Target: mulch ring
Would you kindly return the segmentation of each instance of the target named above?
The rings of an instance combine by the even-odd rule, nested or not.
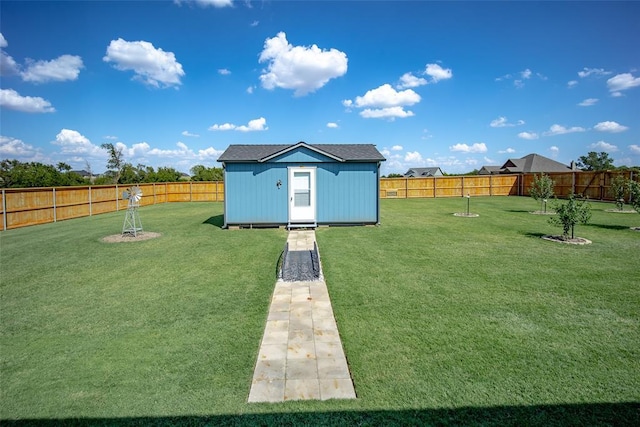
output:
[[[636,213],[636,211],[634,210],[628,210],[610,209],[606,209],[605,212],[618,213],[629,214]]]
[[[144,231],[145,232],[139,232],[135,237],[131,234],[116,234],[104,237],[100,240],[107,243],[115,243],[132,242],[143,241],[153,239],[161,236],[160,233]]]
[[[546,211],[536,210],[538,211],[533,211],[529,212],[530,214],[539,215],[553,215],[557,214],[553,211]]]
[[[585,245],[593,243],[589,240],[584,238],[579,237],[571,238],[565,238],[560,235],[545,235],[540,238],[547,240],[555,242],[568,244],[579,245]]]

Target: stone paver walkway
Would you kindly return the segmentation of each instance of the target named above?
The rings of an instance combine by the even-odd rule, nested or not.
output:
[[[320,280],[300,282],[277,281],[273,295],[265,329],[257,360],[248,402],[278,402],[290,400],[317,399],[352,399],[356,397],[345,356],[334,317],[326,285],[321,273]],[[289,251],[304,250],[313,250],[315,239],[314,231],[290,231],[288,239]]]

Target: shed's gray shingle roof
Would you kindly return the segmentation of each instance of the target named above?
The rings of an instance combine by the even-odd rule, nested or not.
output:
[[[373,144],[315,144],[297,143],[299,144],[244,145],[230,145],[218,159],[219,162],[256,162],[298,145],[305,145],[320,152],[324,152],[345,161],[359,162],[370,161],[382,161],[386,160],[375,147]]]

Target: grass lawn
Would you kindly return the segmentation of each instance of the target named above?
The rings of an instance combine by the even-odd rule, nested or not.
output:
[[[321,228],[316,231],[323,269],[359,399],[349,401],[313,401],[260,404],[246,403],[275,278],[275,268],[287,235],[283,229],[222,231],[222,203],[163,204],[139,209],[145,230],[163,233],[161,237],[143,242],[108,244],[99,239],[121,231],[124,212],[0,232],[1,293],[0,306],[0,417],[3,423],[57,424],[61,422],[116,424],[342,424],[640,425],[640,233],[628,229],[640,225],[640,215],[606,213],[613,205],[594,202],[591,224],[576,227],[576,235],[594,241],[590,246],[574,246],[541,240],[541,234],[559,234],[562,229],[549,225],[545,216],[528,214],[540,206],[532,199],[515,197],[471,198],[471,211],[481,214],[478,218],[453,217],[452,213],[466,211],[466,199],[382,200],[382,226]]]

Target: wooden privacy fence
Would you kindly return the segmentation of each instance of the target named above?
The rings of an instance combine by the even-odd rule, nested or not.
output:
[[[109,185],[22,189],[2,189],[2,230],[40,224],[122,210],[127,208],[127,201],[123,200],[122,193],[131,185]],[[506,196],[511,195],[528,196],[535,174],[517,174],[513,175],[493,175],[451,176],[416,178],[381,178],[380,183],[380,198],[386,199],[403,198],[424,198],[474,196]],[[208,182],[145,183],[139,185],[143,193],[140,206],[173,202],[224,201],[224,182]],[[554,192],[557,197],[566,197],[572,192],[597,200],[614,200],[609,191],[612,179],[618,175],[640,182],[639,173],[629,172],[591,172],[575,171],[548,174],[555,183]]]
[[[536,174],[522,174],[506,175],[499,174],[495,175],[447,176],[416,178],[384,178],[380,180],[380,198],[423,198],[473,196],[506,196],[511,195],[528,196]],[[615,200],[609,191],[612,179],[619,175],[640,182],[640,175],[631,171],[621,172],[615,171],[595,172],[573,171],[569,172],[547,173],[554,182],[554,193],[558,198],[566,197],[571,193],[580,194],[594,200]]]
[[[54,222],[61,220],[89,216],[126,209],[128,202],[123,199],[123,192],[132,185],[107,185],[105,186],[78,186],[47,188],[12,189],[2,189],[2,218],[3,230],[32,225]],[[140,206],[172,202],[207,201],[224,201],[224,183],[220,182],[188,182],[166,183],[150,183],[138,184],[142,191],[143,195],[140,201]]]

